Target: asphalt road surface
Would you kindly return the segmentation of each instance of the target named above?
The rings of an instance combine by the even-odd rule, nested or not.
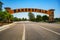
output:
[[[42,23],[32,22],[26,21],[23,21],[15,23],[15,25],[11,25],[10,28],[7,29],[0,32],[0,40],[60,40],[60,24],[50,23],[44,23],[40,22]]]

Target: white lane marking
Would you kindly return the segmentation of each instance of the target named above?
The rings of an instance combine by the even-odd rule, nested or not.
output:
[[[49,31],[58,35],[60,35],[60,33],[54,31],[41,26],[40,27],[42,28]]]
[[[24,30],[23,28],[23,33],[22,40],[25,40],[25,24],[23,24]]]

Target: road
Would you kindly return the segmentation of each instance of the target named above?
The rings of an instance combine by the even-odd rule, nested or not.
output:
[[[60,24],[48,23],[44,23],[40,22],[42,23],[32,22],[26,21],[23,21],[15,23],[15,25],[11,25],[10,28],[7,29],[0,32],[0,40],[60,40]]]

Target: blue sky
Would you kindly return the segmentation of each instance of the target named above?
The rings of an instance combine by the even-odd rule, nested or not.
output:
[[[59,3],[60,5],[60,0],[0,0],[2,3],[3,1],[3,10],[5,6],[6,7],[9,7],[13,9],[26,8],[37,8],[47,10],[51,9],[55,9],[54,15],[56,15],[53,17],[57,18],[55,17],[60,17],[60,7]],[[21,12],[13,14],[15,17],[21,18],[25,17],[23,18],[28,18],[28,12],[24,12],[20,13]],[[43,15],[43,13],[37,13],[33,12],[35,16],[39,14],[39,15]]]

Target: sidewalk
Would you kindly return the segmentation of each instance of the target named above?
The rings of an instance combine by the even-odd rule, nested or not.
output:
[[[7,25],[0,26],[0,32],[6,29],[10,28],[10,26],[15,24],[17,22],[12,23]]]

